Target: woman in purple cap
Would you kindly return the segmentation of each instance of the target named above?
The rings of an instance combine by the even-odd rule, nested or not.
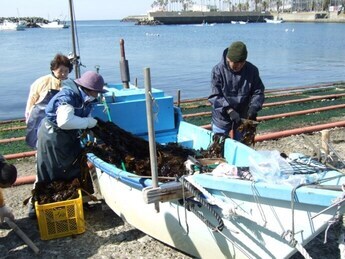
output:
[[[107,92],[103,89],[104,83],[102,76],[92,71],[87,71],[78,79],[65,82],[61,90],[51,99],[46,108],[46,117],[42,123],[38,133],[37,154],[37,166],[38,182],[49,182],[57,180],[70,180],[80,177],[80,155],[82,150],[79,133],[81,129],[93,128],[98,122],[90,116],[93,105],[96,102],[97,94]]]

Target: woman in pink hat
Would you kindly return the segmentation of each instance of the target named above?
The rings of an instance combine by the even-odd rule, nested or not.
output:
[[[42,120],[45,116],[44,110],[46,106],[52,97],[61,89],[63,81],[67,79],[69,73],[73,70],[73,65],[68,57],[59,53],[58,52],[53,59],[50,64],[51,73],[45,76],[39,78],[31,85],[29,94],[26,106],[25,114],[27,126],[27,130],[26,141],[29,146],[36,149],[37,141],[37,132]]]

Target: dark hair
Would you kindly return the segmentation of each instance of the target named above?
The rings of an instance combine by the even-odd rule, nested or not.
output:
[[[6,186],[10,186],[16,181],[17,177],[17,170],[15,166],[11,164],[5,163],[0,163],[0,185]]]
[[[69,72],[71,72],[73,68],[73,65],[68,57],[59,53],[58,54],[57,53],[52,61],[51,61],[50,65],[50,69],[51,71],[56,69],[61,65],[65,66],[65,67],[69,68]]]

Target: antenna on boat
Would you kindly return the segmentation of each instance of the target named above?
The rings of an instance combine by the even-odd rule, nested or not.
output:
[[[72,40],[73,48],[72,59],[74,66],[75,74],[76,78],[79,78],[80,76],[80,72],[79,57],[76,53],[76,35],[75,30],[74,13],[73,4],[73,0],[69,0],[69,5],[71,22],[71,26]]]

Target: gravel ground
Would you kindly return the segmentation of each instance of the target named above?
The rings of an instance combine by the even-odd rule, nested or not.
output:
[[[23,201],[30,196],[31,184],[4,189],[4,193],[7,205],[12,208],[16,217],[15,222],[18,226],[35,244],[40,249],[40,253],[37,257],[32,251],[16,234],[6,223],[0,224],[0,258],[117,258],[192,258],[148,236],[126,223],[112,211],[101,201],[88,208],[84,208],[86,227],[86,232],[76,236],[46,241],[40,239],[37,222],[38,221],[27,218],[27,208],[22,205]],[[256,143],[255,149],[262,150],[278,150],[287,154],[293,152],[297,152],[312,155],[314,151],[308,143],[308,139],[318,148],[321,142],[321,134],[317,133],[312,135],[307,135],[307,140],[301,136],[293,136],[274,141],[267,141]],[[339,252],[337,243],[339,226],[330,229],[328,233],[328,240],[327,244],[323,244],[324,234],[321,234],[307,246],[307,250],[313,258],[339,258]],[[345,133],[344,129],[340,129],[331,131],[331,146],[343,160],[345,157]],[[34,158],[27,158],[14,161],[20,176],[32,175],[35,173],[34,164]],[[293,258],[303,258],[300,254],[296,254]]]

